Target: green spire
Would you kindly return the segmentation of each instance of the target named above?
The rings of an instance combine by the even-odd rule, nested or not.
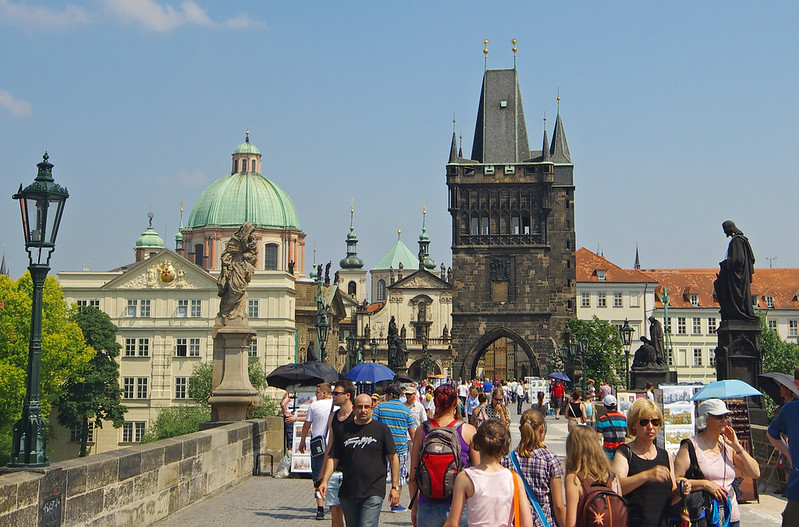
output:
[[[418,240],[420,254],[423,254],[424,261],[423,263],[425,269],[432,270],[436,268],[436,262],[429,257],[429,249],[430,239],[426,232],[426,205],[423,208],[423,218],[422,231],[419,237],[419,242]]]
[[[346,238],[347,248],[347,256],[341,260],[339,265],[343,269],[361,269],[364,264],[362,260],[357,257],[357,236],[354,231],[353,220],[354,222],[354,207],[352,204],[350,212],[351,214],[350,229]]]

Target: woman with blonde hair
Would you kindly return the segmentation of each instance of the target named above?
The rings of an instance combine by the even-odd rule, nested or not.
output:
[[[645,397],[636,399],[629,409],[627,421],[628,435],[634,437],[633,441],[619,446],[616,451],[612,463],[612,468],[618,478],[628,505],[628,515],[630,527],[646,526],[665,527],[668,520],[669,506],[679,500],[680,496],[671,458],[666,450],[657,446],[654,442],[660,427],[663,423],[663,415],[654,402]],[[690,485],[686,479],[685,492],[690,492]]]
[[[510,454],[516,457],[522,478],[536,498],[549,526],[565,526],[566,513],[561,486],[564,473],[560,459],[552,451],[548,450],[544,442],[546,434],[546,428],[545,417],[537,410],[529,409],[521,415],[519,429],[521,433],[521,439],[517,448]],[[515,465],[508,455],[502,458],[502,465],[513,470]],[[544,525],[535,513],[533,514],[534,526],[539,527]]]
[[[689,480],[693,489],[707,491],[719,503],[720,521],[729,515],[729,527],[737,527],[741,521],[736,495],[733,488],[733,482],[736,477],[743,476],[756,478],[760,476],[759,466],[756,460],[749,455],[740,443],[729,419],[730,412],[723,401],[719,399],[709,399],[699,403],[696,424],[698,433],[682,443],[675,460],[675,472],[678,477],[684,476],[691,462],[689,449],[694,450],[699,467],[705,479]]]
[[[610,461],[601,447],[596,431],[586,426],[578,426],[569,433],[566,442],[566,464],[565,469],[567,474],[564,481],[566,504],[566,514],[565,527],[575,527],[578,515],[578,505],[584,493],[584,489],[581,477],[595,482],[608,483],[609,487],[621,495],[621,489],[616,478],[611,471]]]

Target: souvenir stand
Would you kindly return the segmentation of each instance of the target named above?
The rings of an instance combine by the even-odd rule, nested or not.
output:
[[[726,406],[732,413],[729,418],[731,426],[733,427],[741,445],[751,456],[753,452],[750,418],[746,399],[725,399]],[[738,501],[741,502],[753,500],[759,501],[759,496],[756,479],[743,477],[740,486],[741,494],[738,495]]]
[[[698,390],[702,388],[703,384],[661,384],[654,391],[655,402],[661,409],[664,416],[664,421],[658,433],[657,444],[662,445],[670,453],[675,455],[679,449],[681,441],[694,435],[695,431],[695,405],[691,399]]]
[[[316,401],[315,394],[316,387],[298,387],[294,397],[292,410],[296,417],[296,421],[293,424],[292,457],[291,472],[298,474],[311,474],[310,447],[303,454],[298,451],[300,442],[301,434],[308,408],[312,402]],[[310,437],[306,438],[306,447],[309,447]]]

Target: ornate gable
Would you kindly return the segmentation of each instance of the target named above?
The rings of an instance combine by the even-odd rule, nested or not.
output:
[[[398,290],[451,290],[452,286],[448,283],[435,275],[425,270],[415,272],[391,285],[388,289],[393,291]]]
[[[124,271],[121,275],[104,285],[102,289],[203,289],[216,288],[216,279],[206,272],[174,252],[166,248],[150,258],[137,263]]]

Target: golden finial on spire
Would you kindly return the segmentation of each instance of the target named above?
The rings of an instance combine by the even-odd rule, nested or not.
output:
[[[512,43],[513,45],[512,49],[513,53],[514,69],[516,68],[516,55],[517,49],[516,45],[517,41],[516,39],[512,39]]]
[[[245,137],[245,142],[249,143],[249,133],[250,133],[248,129],[245,131],[246,139]]]
[[[400,238],[401,234],[401,220],[398,220],[398,230],[397,228],[398,239]]]
[[[484,49],[483,51],[486,56],[488,55],[488,49],[487,47],[489,42],[486,38],[483,42],[484,44]]]
[[[183,212],[183,200],[180,200],[180,211]]]

